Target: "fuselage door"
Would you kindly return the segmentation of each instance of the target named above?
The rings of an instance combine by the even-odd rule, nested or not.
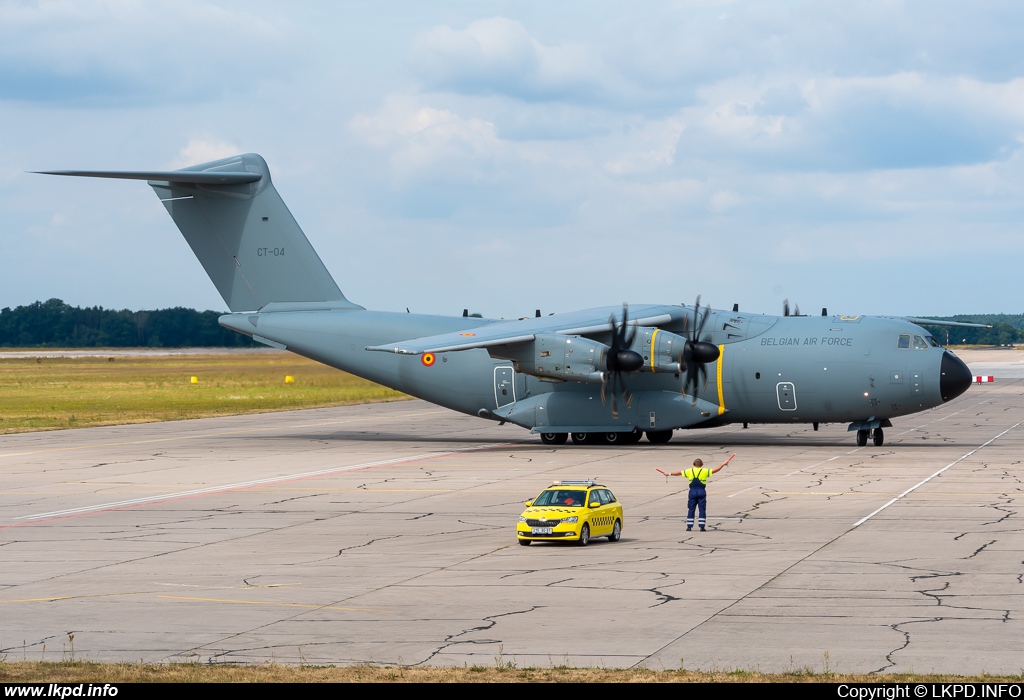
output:
[[[496,367],[494,370],[494,386],[496,407],[500,408],[516,401],[514,381],[514,371],[512,367],[508,366]]]
[[[796,410],[797,406],[795,394],[795,385],[791,382],[779,382],[777,385],[777,395],[779,408],[784,411],[791,411]]]

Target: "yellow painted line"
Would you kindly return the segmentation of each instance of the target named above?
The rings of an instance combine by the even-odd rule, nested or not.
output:
[[[655,370],[655,357],[656,337],[660,330],[661,329],[655,329],[651,337],[650,350],[650,363],[651,371],[654,372]]]
[[[4,453],[0,453],[0,458],[48,453],[72,451],[120,446],[139,445],[184,440],[190,440],[275,431],[286,431],[295,429],[347,424],[385,419],[407,418],[440,413],[448,413],[448,410],[435,410],[415,413],[406,413],[390,416],[376,416],[335,421],[325,421],[305,424],[281,425],[270,427],[175,436],[162,438],[153,438],[144,440],[101,443]]]
[[[277,607],[294,607],[323,610],[333,610],[363,612],[386,613],[394,613],[394,610],[387,610],[334,606],[313,604],[295,603],[271,602],[225,599],[159,595],[158,598],[163,599],[187,601],[223,603],[247,605],[257,605]]]
[[[146,592],[131,592],[127,593],[115,593],[88,595],[76,595],[58,596],[34,598],[5,600],[0,600],[0,603],[20,603],[43,602],[53,602],[66,600],[89,599],[112,597],[135,596],[148,594]]]
[[[718,414],[720,416],[724,414],[726,410],[724,404],[723,375],[724,353],[724,344],[719,346],[720,354],[717,365],[717,378],[718,400],[719,405]]]

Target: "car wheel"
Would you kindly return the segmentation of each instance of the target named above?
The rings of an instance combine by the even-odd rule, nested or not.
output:
[[[566,443],[568,439],[568,433],[541,433],[541,437],[542,443],[552,445],[561,445]]]
[[[518,539],[519,544],[523,546],[529,546],[531,543],[531,541],[526,539]]]
[[[590,434],[579,432],[571,435],[573,443],[578,445],[587,444],[591,443]]]
[[[616,445],[624,442],[625,433],[613,432],[608,432],[602,434],[604,444],[611,445]]]
[[[585,546],[589,543],[590,539],[590,529],[588,524],[584,523],[581,530],[578,542],[579,546]]]
[[[612,542],[616,542],[620,540],[621,536],[621,523],[617,518],[614,524],[612,533],[608,536],[608,540]]]

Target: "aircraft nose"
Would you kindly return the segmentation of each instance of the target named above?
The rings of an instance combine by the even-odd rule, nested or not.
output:
[[[941,364],[940,389],[941,396],[944,402],[948,402],[964,393],[972,383],[973,378],[969,369],[964,362],[947,351],[943,353]]]

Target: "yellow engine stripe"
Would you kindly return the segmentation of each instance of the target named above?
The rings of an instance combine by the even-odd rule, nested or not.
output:
[[[720,356],[719,356],[717,364],[717,378],[718,400],[719,405],[718,414],[720,416],[724,414],[726,410],[724,404],[723,375],[724,351],[724,345],[719,345]]]
[[[655,329],[651,337],[651,340],[649,352],[650,353],[649,357],[650,365],[652,372],[655,371],[655,346],[656,337],[660,329]]]

